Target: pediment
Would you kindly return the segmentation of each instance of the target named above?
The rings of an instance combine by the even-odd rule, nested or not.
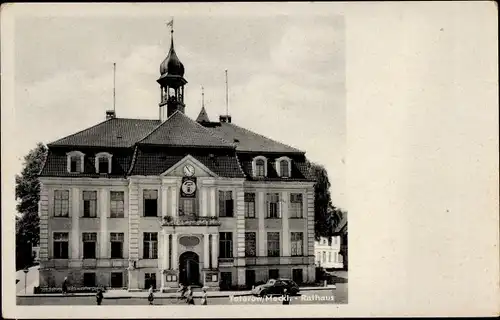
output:
[[[184,169],[188,165],[194,167],[194,177],[215,177],[219,176],[212,171],[202,163],[191,155],[188,155],[178,162],[161,174],[161,176],[185,176]]]

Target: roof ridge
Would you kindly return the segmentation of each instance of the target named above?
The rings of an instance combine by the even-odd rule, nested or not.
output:
[[[136,162],[137,158],[138,151],[138,147],[139,146],[135,145],[135,148],[133,156],[130,167],[127,173],[127,175],[131,175],[132,172]]]
[[[136,142],[136,144],[140,143],[151,135],[156,131],[164,124],[166,123],[171,119],[178,113],[181,111],[177,110],[164,121],[161,121],[160,124],[145,136],[141,139]]]
[[[231,147],[235,147],[235,144],[228,141],[227,141],[220,136],[216,134],[211,130],[208,129],[199,123],[191,119],[185,115],[183,114],[186,118],[190,120],[198,126],[202,128],[203,128],[204,131],[208,132],[211,136],[220,140],[225,143],[229,144]]]
[[[239,170],[240,170],[245,177],[246,179],[247,175],[244,171],[243,172],[242,166],[239,160],[239,158],[236,152],[235,155],[238,165]]]
[[[84,132],[92,129],[107,122],[111,121],[116,118],[109,118],[92,126],[81,130],[75,133],[59,139],[55,141],[48,143],[47,146],[49,146],[53,145],[58,142],[69,138],[77,135]]]
[[[289,145],[276,140],[270,138],[263,135],[250,130],[239,126],[232,123],[226,122],[226,124],[236,127],[244,131],[246,131],[250,133],[271,141],[285,146],[295,150],[299,153],[305,153],[305,152],[297,148],[293,147]]]

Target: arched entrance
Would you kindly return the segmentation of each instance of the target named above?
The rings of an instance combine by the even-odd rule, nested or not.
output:
[[[179,260],[179,282],[188,285],[198,285],[200,282],[199,257],[197,254],[191,251],[187,251],[180,255]]]

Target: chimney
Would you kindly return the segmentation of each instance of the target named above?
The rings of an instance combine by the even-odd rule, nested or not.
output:
[[[222,123],[223,122],[231,123],[231,116],[229,115],[220,115],[219,117],[219,121]]]
[[[113,110],[107,110],[106,113],[106,120],[112,119],[116,117],[115,111]]]

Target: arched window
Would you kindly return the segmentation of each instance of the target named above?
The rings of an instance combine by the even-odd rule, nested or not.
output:
[[[106,152],[102,152],[95,155],[95,163],[96,173],[104,174],[109,173],[107,174],[111,173],[111,163],[112,155]]]
[[[287,157],[281,157],[277,159],[276,160],[276,170],[279,176],[283,178],[289,178],[291,175],[291,159]]]
[[[253,165],[253,175],[256,177],[266,177],[267,175],[267,160],[265,157],[261,156],[254,158]]]
[[[78,151],[67,152],[67,171],[70,173],[80,173],[84,171],[84,156],[85,156],[82,152]]]

